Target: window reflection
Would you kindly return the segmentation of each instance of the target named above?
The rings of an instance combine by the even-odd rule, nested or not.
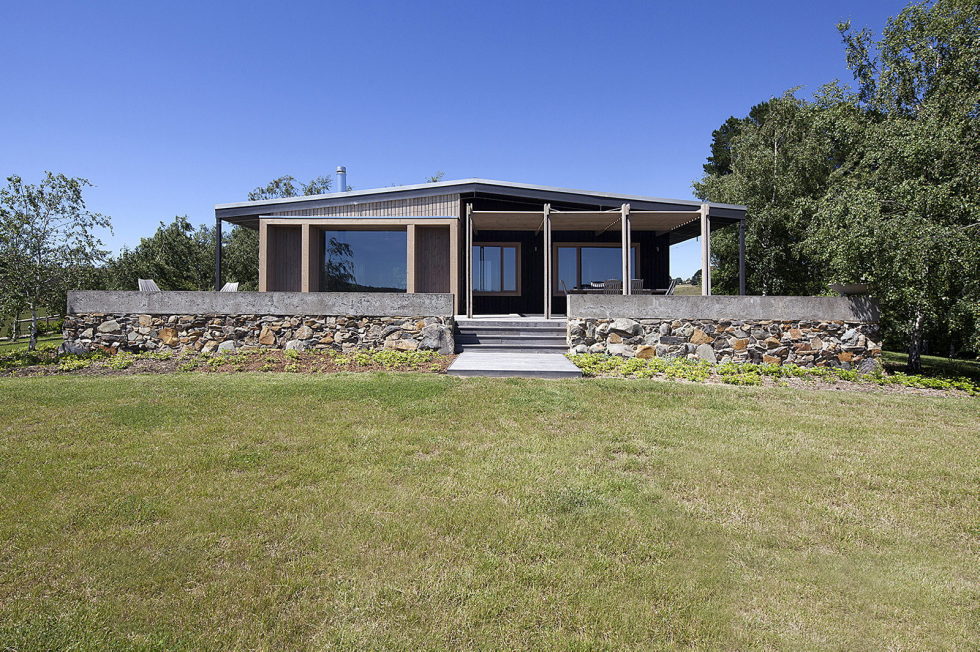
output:
[[[322,291],[345,292],[405,292],[407,275],[407,235],[405,231],[322,231],[323,255],[320,287]]]
[[[622,251],[620,246],[593,246],[559,245],[557,249],[556,289],[563,293],[565,288],[570,289],[589,288],[594,283],[602,283],[609,280],[622,280]],[[635,278],[637,273],[636,258],[637,248],[635,244],[630,251],[631,268]]]

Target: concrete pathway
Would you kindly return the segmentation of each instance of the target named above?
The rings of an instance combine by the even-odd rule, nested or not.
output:
[[[546,378],[577,378],[582,376],[581,371],[562,354],[558,353],[479,352],[463,351],[447,370],[448,375],[465,376],[525,377]]]

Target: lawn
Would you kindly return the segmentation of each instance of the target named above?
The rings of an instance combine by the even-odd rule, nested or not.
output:
[[[28,350],[29,340],[29,334],[20,336],[16,341],[4,340],[0,342],[0,355],[24,351]],[[47,334],[38,336],[38,346],[52,346],[57,347],[64,340],[60,334]]]
[[[0,379],[0,648],[41,649],[561,648],[971,648],[978,620],[977,507],[979,400],[620,380],[550,381],[454,378],[433,374],[368,373],[320,375],[239,373]]]
[[[922,369],[921,374],[927,376],[958,377],[970,378],[976,381],[980,381],[980,361],[963,359],[950,359],[946,357],[921,355]],[[889,371],[906,371],[908,354],[888,351],[882,351],[882,362]]]

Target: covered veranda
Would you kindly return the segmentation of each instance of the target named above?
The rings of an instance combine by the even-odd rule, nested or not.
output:
[[[653,234],[664,237],[669,245],[700,236],[702,295],[711,295],[711,229],[735,224],[738,230],[739,294],[745,295],[744,214],[704,203],[696,210],[676,211],[632,210],[630,204],[624,203],[617,209],[597,211],[579,210],[553,210],[547,202],[541,210],[526,211],[474,210],[473,204],[467,204],[464,217],[465,247],[465,304],[468,318],[474,317],[474,247],[481,232],[531,232],[542,240],[541,260],[534,261],[543,266],[543,282],[539,288],[525,287],[523,293],[541,291],[543,299],[543,315],[549,319],[555,311],[555,295],[557,291],[555,253],[559,244],[555,239],[556,233],[579,232],[583,241],[598,240],[608,243],[610,233],[619,233],[620,265],[618,276],[621,282],[618,291],[625,295],[649,291],[637,277],[634,267],[634,234]],[[563,288],[560,293],[576,290]],[[652,256],[652,252],[640,255]]]

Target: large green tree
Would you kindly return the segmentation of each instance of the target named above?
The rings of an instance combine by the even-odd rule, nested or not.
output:
[[[799,294],[822,293],[828,281],[869,283],[883,310],[883,323],[891,342],[909,346],[911,370],[917,370],[925,339],[952,349],[980,350],[980,253],[980,121],[980,4],[966,0],[941,0],[912,4],[889,21],[881,37],[840,24],[848,62],[856,81],[856,90],[834,83],[822,88],[810,102],[788,94],[765,103],[765,110],[745,119],[730,118],[715,134],[705,176],[694,186],[703,199],[748,205],[747,263],[749,292]],[[737,252],[734,235],[721,233],[713,241],[719,288],[731,290],[736,279]]]
[[[781,295],[812,294],[824,288],[823,271],[803,244],[815,210],[810,200],[823,195],[830,172],[838,162],[839,155],[831,139],[816,126],[813,105],[789,93],[753,107],[747,118],[731,118],[714,134],[711,156],[705,168],[706,175],[694,184],[696,195],[702,200],[747,205],[749,217],[746,223],[746,263],[747,291],[751,294]],[[713,287],[717,293],[734,293],[738,290],[737,233],[732,227],[713,234]]]
[[[0,308],[9,313],[28,309],[31,315],[30,350],[35,349],[38,330],[38,314],[40,310],[63,306],[67,290],[78,286],[79,280],[107,255],[97,234],[100,229],[110,229],[110,220],[106,216],[87,210],[83,191],[92,184],[88,180],[47,172],[39,184],[27,184],[16,174],[7,178],[7,183],[0,191]]]
[[[890,20],[877,40],[867,29],[855,30],[847,23],[839,26],[845,44],[848,64],[857,80],[857,93],[838,92],[837,104],[859,110],[864,118],[859,142],[844,165],[835,171],[828,191],[818,206],[816,228],[810,240],[814,254],[825,264],[834,280],[867,280],[882,306],[888,330],[908,344],[910,369],[918,372],[924,339],[946,343],[950,350],[965,348],[979,350],[978,307],[980,303],[980,4],[966,0],[939,0],[934,3],[915,3]]]

